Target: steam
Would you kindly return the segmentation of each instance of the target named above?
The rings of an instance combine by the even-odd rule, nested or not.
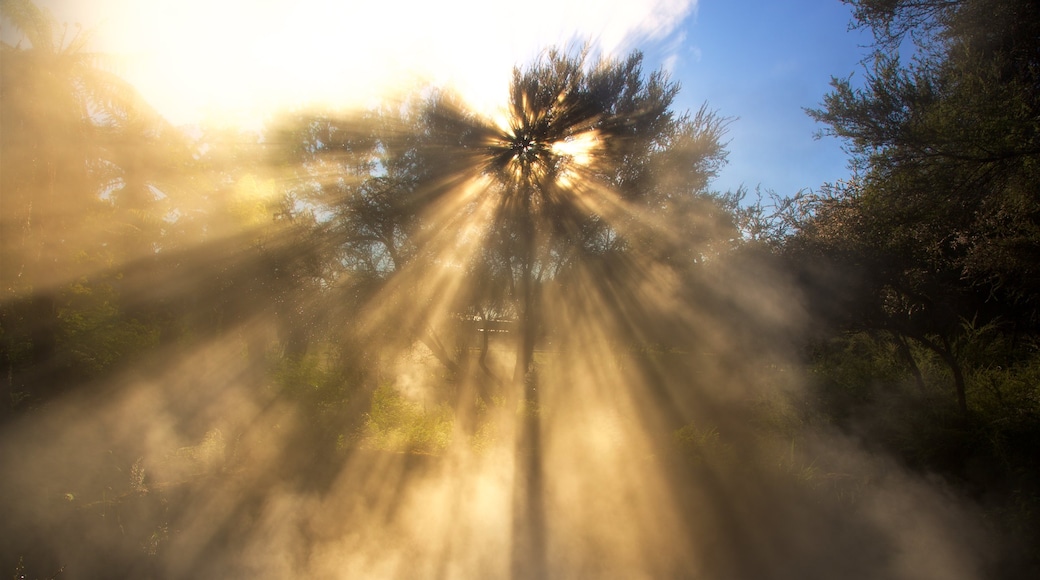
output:
[[[796,366],[779,338],[798,330],[798,297],[752,262],[738,268],[721,265],[701,282],[699,302],[676,296],[686,289],[667,268],[631,260],[605,284],[602,271],[583,268],[572,282],[544,297],[549,320],[557,320],[552,352],[537,378],[538,408],[496,407],[476,419],[483,425],[472,433],[455,426],[450,444],[433,455],[392,452],[362,444],[335,449],[318,448],[300,411],[273,388],[248,355],[250,339],[265,335],[263,316],[187,349],[163,351],[114,376],[93,383],[3,428],[4,549],[24,557],[31,574],[79,578],[106,576],[168,577],[493,578],[981,578],[987,544],[976,514],[940,484],[911,475],[884,457],[872,456],[844,436],[802,426],[783,427],[785,416],[803,395]],[[415,405],[433,405],[440,364],[422,344],[401,350],[391,344],[369,346],[395,362],[384,380]],[[668,332],[688,332],[697,351],[646,355],[616,347],[623,336],[672,319]],[[449,271],[423,270],[435,311],[460,287]],[[530,447],[517,443],[532,424],[537,431],[538,494],[526,493]],[[491,366],[509,368],[510,351],[493,348]],[[443,265],[459,258],[454,243],[438,247]],[[472,394],[483,376],[476,372],[456,388]],[[742,334],[740,324],[769,329],[763,336]],[[459,402],[456,422],[472,410]],[[518,545],[538,553],[536,563]],[[386,320],[383,306],[372,315]]]
[[[973,507],[944,488],[860,447],[855,440],[811,423],[796,347],[804,327],[802,297],[764,261],[738,249],[739,231],[704,187],[721,160],[716,148],[725,124],[702,110],[668,138],[681,145],[655,162],[657,180],[643,185],[654,193],[684,186],[684,170],[699,176],[681,195],[634,201],[609,185],[610,155],[621,155],[627,125],[606,123],[570,102],[566,91],[551,96],[552,116],[520,98],[505,128],[447,105],[430,122],[432,172],[407,209],[421,217],[404,255],[367,256],[373,280],[363,279],[361,267],[324,286],[313,256],[362,261],[342,248],[335,220],[365,211],[333,197],[325,210],[304,194],[357,177],[341,173],[377,122],[363,117],[344,120],[350,138],[303,162],[286,155],[228,185],[204,175],[177,176],[207,193],[183,198],[213,221],[168,220],[167,227],[198,227],[193,245],[132,250],[101,265],[54,261],[78,244],[107,248],[124,239],[103,228],[33,230],[40,238],[9,236],[5,259],[69,268],[4,292],[5,307],[93,277],[119,290],[129,311],[173,303],[188,319],[184,336],[157,338],[91,377],[58,377],[52,383],[69,387],[0,426],[0,539],[5,567],[30,577],[247,578],[437,578],[970,579],[983,577],[991,544]],[[507,265],[540,282],[499,303],[479,292],[496,283],[492,273],[471,270],[487,252],[508,253]],[[277,186],[290,190],[273,225],[251,217],[247,192]],[[380,146],[388,151],[414,137],[414,126],[391,119]],[[524,366],[520,322],[530,319],[539,346]],[[292,352],[307,333],[326,337],[317,353]],[[42,215],[69,224],[73,219],[52,199]],[[336,363],[351,380],[329,385],[326,373]],[[482,333],[491,343],[480,361],[471,342]],[[481,317],[461,309],[466,303],[485,306]],[[322,235],[305,236],[301,215]],[[43,367],[33,385],[52,385]],[[576,127],[551,125],[577,116]],[[88,339],[76,354],[91,357]]]
[[[665,362],[618,355],[612,345],[629,312],[610,319],[601,287],[588,280],[551,301],[561,318],[559,353],[538,378],[540,452],[540,505],[527,505],[516,446],[524,415],[505,408],[490,412],[484,444],[459,431],[450,446],[435,455],[401,454],[358,446],[329,453],[315,453],[299,411],[260,382],[243,353],[243,336],[258,330],[245,326],[185,351],[157,357],[41,409],[4,428],[2,453],[5,549],[25,557],[31,574],[79,578],[106,576],[168,577],[499,578],[509,577],[696,578],[981,578],[987,544],[976,514],[939,483],[910,475],[886,458],[870,455],[847,438],[824,430],[762,428],[763,423],[801,395],[793,365],[784,366],[783,351],[753,355],[710,312],[677,312],[683,321],[698,320],[696,332],[708,356],[678,355]],[[401,356],[390,382],[414,399],[437,362],[416,355]],[[532,570],[513,550],[536,516],[546,569]],[[777,305],[764,302],[763,292],[748,292],[737,305],[772,320]],[[776,284],[744,271],[741,281],[775,293]],[[655,303],[674,308],[666,287],[654,287]]]

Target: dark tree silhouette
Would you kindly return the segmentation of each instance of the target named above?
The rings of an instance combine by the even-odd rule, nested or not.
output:
[[[965,0],[926,2],[854,2],[859,25],[873,29],[879,42],[864,88],[854,88],[850,79],[836,80],[822,107],[809,113],[829,127],[826,132],[846,139],[860,175],[823,204],[801,236],[843,253],[844,269],[858,263],[862,270],[850,275],[869,285],[860,291],[873,304],[859,322],[915,341],[937,354],[950,368],[960,409],[968,411],[963,365],[954,347],[966,329],[997,323],[1009,334],[1034,334],[1038,331],[1040,298],[1040,243],[1036,191],[1040,153],[1039,15],[1035,3]],[[909,34],[919,51],[912,63],[902,63],[894,49]]]
[[[540,577],[545,565],[538,379],[533,357],[537,346],[565,329],[557,328],[561,300],[584,312],[579,302],[590,298],[612,310],[601,313],[605,324],[631,324],[651,307],[636,289],[642,282],[636,263],[684,272],[714,257],[738,239],[729,202],[708,192],[707,183],[724,161],[721,139],[726,121],[703,109],[691,115],[671,110],[679,87],[659,72],[644,74],[640,53],[620,60],[596,60],[583,51],[570,54],[552,49],[532,65],[515,70],[503,119],[486,119],[470,111],[452,93],[438,92],[347,120],[314,116],[289,122],[278,140],[299,163],[294,207],[315,216],[313,233],[326,256],[331,292],[340,296],[345,316],[359,321],[360,344],[377,344],[385,352],[422,342],[453,376],[466,372],[465,357],[475,338],[479,346],[478,374],[476,397],[490,403],[499,388],[506,408],[527,407],[517,438],[517,464],[515,572],[519,577]],[[511,336],[514,353],[512,379],[500,377],[488,362],[490,332]],[[640,340],[647,328],[621,330],[617,336]],[[594,277],[600,297],[583,296]]]
[[[413,330],[402,335],[419,336],[448,367],[458,366],[438,335],[453,333],[437,325],[458,326],[458,319],[479,319],[485,334],[494,318],[512,328],[516,352],[512,383],[520,386],[530,374],[535,346],[548,331],[543,306],[545,285],[559,283],[578,265],[638,250],[678,265],[704,259],[719,230],[702,222],[716,204],[705,187],[724,159],[720,141],[725,122],[704,109],[694,114],[677,114],[670,109],[678,87],[660,73],[644,74],[639,53],[618,61],[596,61],[583,52],[572,55],[552,50],[533,66],[515,71],[506,118],[497,123],[468,112],[452,94],[437,93],[401,108],[389,108],[364,119],[341,120],[317,119],[297,124],[286,143],[305,143],[296,149],[306,164],[301,195],[322,217],[318,230],[327,240],[335,266],[349,286],[388,287],[408,295],[413,306],[418,295],[432,302],[438,292],[428,283],[448,261],[457,261],[475,277],[452,293],[453,314],[446,317],[432,309],[400,320],[407,308],[385,308],[390,292],[378,295],[385,315],[375,327]],[[469,240],[460,241],[460,230],[468,227]]]

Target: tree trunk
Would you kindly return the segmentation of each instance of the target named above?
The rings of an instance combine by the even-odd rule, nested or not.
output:
[[[919,391],[923,393],[927,389],[921,372],[905,338],[902,334],[895,333],[896,341],[899,351],[906,361],[913,375]]]
[[[432,329],[427,329],[420,338],[421,342],[429,348],[432,353],[445,367],[448,371],[454,375],[458,375],[460,371],[458,363],[454,360],[434,333]]]
[[[489,317],[485,315],[483,318],[483,323],[480,352],[478,364],[485,377],[493,382],[495,387],[501,389],[503,383],[487,365],[487,357],[489,349],[490,321]],[[477,381],[478,389],[478,397],[486,404],[491,405],[491,393],[483,381]]]
[[[519,423],[516,450],[516,465],[514,475],[513,510],[513,536],[511,570],[513,580],[536,580],[546,578],[548,571],[546,548],[547,541],[545,519],[543,464],[537,391],[533,391],[523,410],[523,415]]]
[[[520,314],[518,322],[518,330],[517,353],[513,377],[514,388],[519,389],[518,395],[523,397],[523,387],[532,362],[535,340],[534,291],[533,269],[534,253],[534,236],[533,225],[528,222],[523,233],[523,248],[521,258],[520,303]]]
[[[966,387],[962,368],[953,353],[948,340],[943,336],[944,354],[940,353],[951,369],[958,401],[958,406],[963,415],[967,415],[968,411],[966,400]]]
[[[952,351],[948,340],[944,335],[941,345],[923,336],[916,336],[915,339],[928,348],[940,356],[950,369],[953,376],[958,405],[959,410],[966,416],[968,412],[966,401],[966,386],[962,368]]]
[[[535,229],[529,206],[529,197],[524,197],[525,215],[521,230],[521,249],[520,310],[516,358],[509,410],[513,410],[518,399],[522,406],[522,414],[517,426],[513,505],[512,579],[517,580],[532,580],[545,578],[547,574],[546,535],[544,516],[544,493],[543,468],[537,388],[528,388],[528,378],[533,359],[537,324],[534,270],[535,250]]]

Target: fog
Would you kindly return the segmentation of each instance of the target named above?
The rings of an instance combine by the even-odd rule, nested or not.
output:
[[[792,275],[750,240],[739,195],[711,191],[710,182],[724,162],[725,120],[709,110],[672,111],[676,85],[643,69],[640,57],[603,58],[590,44],[543,52],[502,75],[504,104],[492,114],[445,86],[380,99],[350,113],[306,109],[279,113],[259,128],[174,127],[135,96],[106,99],[81,90],[95,79],[77,69],[57,85],[34,51],[5,52],[3,226],[4,414],[0,437],[0,540],[3,571],[27,578],[729,578],[982,579],[999,549],[977,506],[938,477],[930,477],[820,419],[801,346],[814,329],[808,296]]]

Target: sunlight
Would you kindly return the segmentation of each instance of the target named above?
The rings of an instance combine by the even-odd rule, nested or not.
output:
[[[570,136],[562,141],[554,142],[551,147],[553,153],[568,158],[570,162],[580,166],[588,166],[593,160],[597,150],[600,146],[600,142],[597,131],[592,130],[590,131],[584,131],[576,135]]]
[[[566,160],[557,178],[557,182],[564,188],[576,193],[582,191],[587,184],[580,184],[583,172],[594,162],[597,151],[601,145],[597,131],[592,130],[579,133],[564,140],[553,143],[551,149],[554,154]]]
[[[155,115],[138,121],[138,95],[77,52],[68,61],[5,43],[0,240],[0,512],[0,569],[20,577],[477,578],[521,580],[568,578],[943,578],[973,580],[990,543],[976,541],[984,518],[939,485],[840,431],[846,409],[863,404],[865,424],[877,420],[877,401],[858,403],[876,366],[893,377],[885,400],[917,378],[912,397],[950,426],[923,379],[940,363],[876,332],[855,337],[808,309],[830,282],[798,268],[817,256],[845,258],[847,215],[818,226],[821,214],[763,216],[737,193],[717,193],[712,182],[725,159],[725,119],[705,108],[694,114],[677,109],[678,82],[649,67],[642,53],[605,57],[634,34],[660,34],[695,3],[678,0],[628,4],[535,0],[520,13],[475,0],[446,4],[303,2],[107,2],[120,11],[101,33],[108,47],[130,48],[127,75],[170,119],[193,124],[183,132]],[[514,54],[592,13],[608,31],[583,45],[566,44],[525,60]],[[7,0],[5,17],[42,38],[55,27],[33,5]],[[965,329],[946,340],[903,336],[950,358],[952,344],[974,346]],[[824,210],[853,210],[836,197]]]
[[[139,89],[146,99],[177,125],[211,119],[254,126],[276,109],[286,107],[356,109],[428,82],[453,87],[478,111],[488,115],[501,103],[511,66],[534,57],[544,47],[591,36],[606,54],[624,49],[636,38],[659,38],[667,35],[696,4],[693,0],[669,1],[665,0],[589,2],[585,0],[535,0],[524,10],[537,16],[516,27],[504,25],[516,19],[512,8],[505,4],[466,0],[437,3],[418,3],[402,0],[372,3],[347,3],[329,0],[265,1],[229,0],[215,3],[204,0],[141,3],[128,0],[43,0],[60,19],[83,24],[100,50],[110,55],[118,71]]]

